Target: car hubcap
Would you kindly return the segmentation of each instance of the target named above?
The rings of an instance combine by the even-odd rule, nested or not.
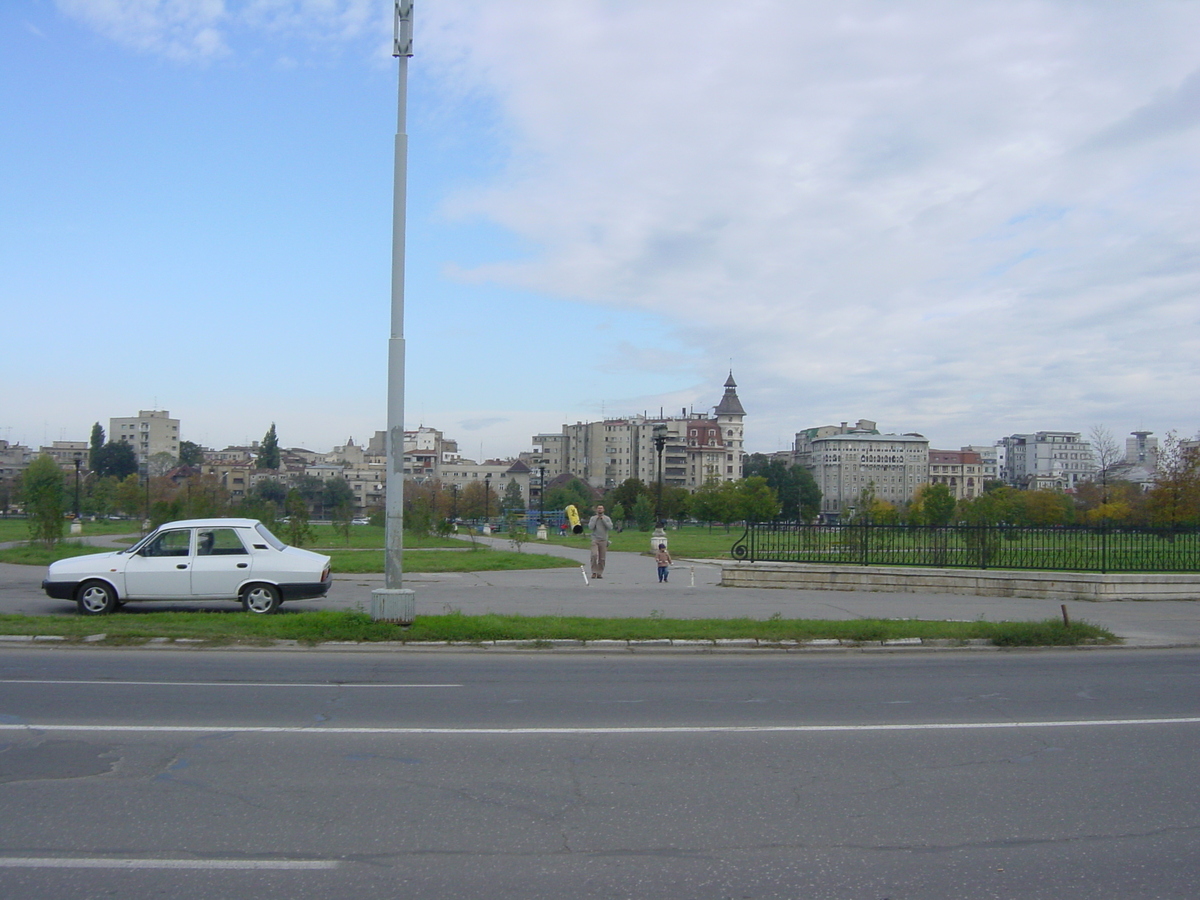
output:
[[[257,590],[251,590],[248,595],[248,605],[252,611],[261,613],[269,611],[273,604],[273,598],[269,591]]]
[[[103,612],[106,608],[108,604],[108,599],[107,594],[103,589],[93,587],[85,590],[82,596],[82,601],[85,608],[91,612]]]

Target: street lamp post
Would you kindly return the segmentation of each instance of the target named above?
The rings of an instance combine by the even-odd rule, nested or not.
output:
[[[543,465],[539,467],[539,525],[544,524],[544,504],[545,482],[544,478],[545,466]]]
[[[651,551],[657,551],[658,547],[667,543],[662,514],[663,468],[663,454],[668,438],[668,427],[660,422],[653,427],[653,443],[656,451],[658,468],[657,481],[657,496],[655,512],[656,526],[651,539]]]
[[[405,349],[403,327],[404,301],[407,152],[406,115],[408,59],[413,55],[413,0],[394,0],[394,32],[393,55],[398,58],[397,129],[394,144],[392,262],[390,334],[388,350],[387,439],[387,481],[385,507],[385,576],[383,588],[372,591],[372,619],[405,623],[411,622],[415,615],[415,594],[402,588],[403,557],[404,443],[404,361]]]
[[[484,478],[485,484],[485,507],[484,526],[490,534],[490,491],[491,473],[487,473]]]
[[[77,455],[74,460],[75,476],[75,495],[74,514],[76,523],[80,520],[81,507],[80,504],[80,473],[82,461]]]

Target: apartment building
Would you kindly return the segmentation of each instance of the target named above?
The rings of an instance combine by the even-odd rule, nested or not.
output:
[[[77,464],[87,471],[88,467],[90,448],[87,441],[55,441],[49,446],[41,446],[39,454],[50,456],[63,471],[73,472]]]
[[[1014,487],[1063,491],[1074,491],[1080,482],[1090,480],[1097,469],[1092,446],[1077,432],[1043,431],[1029,434],[1015,434],[1001,439],[998,444],[1004,447],[1005,459],[1001,479]]]
[[[694,489],[710,480],[731,481],[742,478],[745,457],[744,442],[745,410],[738,397],[732,373],[724,384],[724,395],[708,417],[683,408],[679,416],[650,416],[645,414],[563,426],[561,434],[543,434],[532,437],[535,449],[529,458],[531,467],[545,466],[547,481],[562,474],[574,474],[596,489],[610,489],[633,477],[648,484],[657,483],[661,458],[663,484]]]
[[[179,420],[170,417],[169,410],[143,410],[135,417],[110,418],[108,437],[110,441],[129,444],[133,449],[139,465],[157,453],[167,453],[178,459],[180,452],[180,441]]]
[[[929,481],[929,446],[927,438],[918,434],[880,434],[869,420],[860,420],[858,425],[870,427],[841,430],[847,426],[825,426],[798,433],[795,454],[812,473],[822,494],[821,511],[824,516],[841,516],[857,505],[865,492],[870,492],[877,498],[895,504],[905,503],[913,497],[919,487]]]
[[[929,454],[929,483],[946,485],[957,500],[971,500],[983,493],[985,465],[980,454],[970,450],[950,451],[930,449]]]

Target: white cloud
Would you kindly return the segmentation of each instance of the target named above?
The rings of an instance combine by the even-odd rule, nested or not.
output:
[[[62,11],[122,45],[184,63],[202,62],[230,54],[233,39],[243,31],[311,44],[331,45],[367,39],[379,45],[390,32],[391,7],[372,0],[55,0]]]
[[[490,186],[464,188],[447,203],[451,214],[497,222],[542,248],[534,257],[478,267],[473,276],[545,293],[660,313],[674,323],[679,340],[720,362],[732,356],[748,408],[799,428],[840,409],[839,419],[863,415],[982,441],[1008,429],[1187,414],[1200,382],[1188,342],[1197,332],[1197,84],[1193,41],[1200,9],[1173,4],[988,3],[590,2],[425,5],[416,64],[431,66],[462,95],[488,92],[502,113],[513,161]]]
[[[179,61],[203,60],[225,55],[228,49],[222,29],[227,24],[228,16],[224,0],[57,0],[59,8],[68,15],[79,20],[111,40],[137,50],[157,54]]]

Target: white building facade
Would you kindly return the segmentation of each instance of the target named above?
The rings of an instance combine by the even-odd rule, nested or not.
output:
[[[822,494],[821,513],[827,516],[842,516],[858,505],[866,493],[893,504],[901,504],[910,501],[917,490],[929,481],[929,442],[920,434],[881,434],[876,431],[853,430],[845,433],[832,433],[809,437],[802,453]]]
[[[1078,432],[1041,431],[1036,433],[1011,435],[998,442],[1004,449],[1004,465],[1002,471],[1002,480],[1014,487],[1029,489],[1045,489],[1061,491],[1074,491],[1081,482],[1091,480],[1097,468],[1092,447]]]
[[[180,421],[171,417],[168,410],[143,410],[135,417],[110,418],[108,440],[131,445],[139,465],[144,463],[149,457],[159,453],[166,453],[178,459],[180,451]]]

